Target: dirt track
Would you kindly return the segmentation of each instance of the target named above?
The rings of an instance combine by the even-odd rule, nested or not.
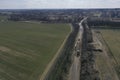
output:
[[[80,72],[79,73],[80,69],[80,57],[76,57],[74,54],[74,60],[70,70],[69,80],[79,80]]]

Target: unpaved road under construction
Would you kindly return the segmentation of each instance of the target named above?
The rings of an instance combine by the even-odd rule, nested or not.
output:
[[[79,26],[79,30],[76,40],[73,53],[72,58],[72,65],[70,69],[69,75],[69,79],[67,80],[99,80],[98,72],[95,67],[95,64],[94,55],[92,51],[92,45],[89,45],[93,42],[91,29],[87,26],[86,19],[88,18],[84,18],[79,24],[80,28]]]
[[[79,24],[79,31],[76,39],[73,53],[72,57],[72,61],[73,61],[72,65],[70,69],[69,80],[79,80],[80,78],[80,60],[81,50],[82,42],[83,28],[82,24],[83,22],[86,18],[85,18],[82,20],[81,21]]]

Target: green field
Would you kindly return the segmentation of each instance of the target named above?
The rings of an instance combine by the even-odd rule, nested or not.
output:
[[[70,26],[67,24],[45,24],[39,23],[41,24],[34,23],[16,22],[0,22],[0,80],[38,80],[45,69],[47,65],[51,60],[56,53],[59,48],[66,37],[69,34],[70,30]]]
[[[101,30],[101,32],[103,36],[103,37],[108,45],[110,49],[118,64],[120,64],[120,30]]]
[[[1,16],[0,14],[0,21],[5,20],[3,21],[7,20],[7,16]]]
[[[119,30],[115,29],[107,29],[105,30],[101,30],[102,35],[106,42],[110,51],[110,54],[107,54],[111,56],[109,56],[112,62],[112,64],[110,65],[114,66],[114,67],[117,72],[120,78],[120,30],[118,29]]]

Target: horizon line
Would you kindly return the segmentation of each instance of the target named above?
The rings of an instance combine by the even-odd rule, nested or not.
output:
[[[27,10],[25,9],[32,10],[57,10],[55,9],[60,10],[73,9],[82,9],[80,10],[89,9],[120,9],[120,8],[12,8],[8,9],[10,8],[3,9],[5,8],[1,8],[0,10]]]

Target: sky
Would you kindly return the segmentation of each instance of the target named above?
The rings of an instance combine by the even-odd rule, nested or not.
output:
[[[85,8],[89,9],[87,8],[120,8],[120,0],[0,0],[0,9],[64,9],[75,8],[79,9],[78,8],[82,9]]]

